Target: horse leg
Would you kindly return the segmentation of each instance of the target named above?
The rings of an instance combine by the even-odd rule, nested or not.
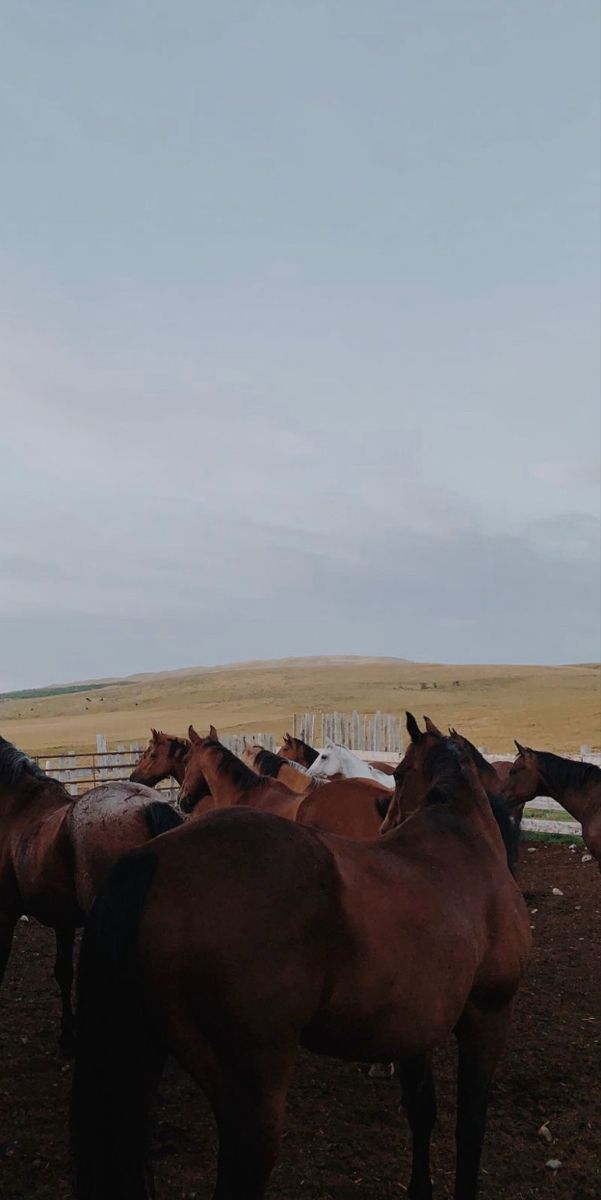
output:
[[[0,912],[0,985],[2,982],[11,951],[14,929],[16,922],[16,918],[10,914]]]
[[[478,1174],[485,1130],[488,1098],[493,1074],[506,1043],[510,1017],[510,1006],[483,1012],[471,1003],[465,1010],[455,1031],[458,1043],[458,1070],[456,1148],[457,1153],[454,1200],[475,1200],[478,1189]]]
[[[75,933],[74,927],[60,927],[55,930],[56,942],[56,955],[54,969],[54,976],[60,990],[62,1007],[61,1020],[61,1032],[59,1040],[59,1051],[66,1057],[71,1057],[75,1051],[74,1022],[72,1007],[73,960]]]
[[[398,1068],[400,1077],[402,1103],[406,1112],[412,1136],[412,1166],[410,1182],[407,1191],[408,1200],[432,1200],[433,1195],[430,1172],[430,1142],[432,1131],[436,1118],[436,1102],[430,1055],[424,1054],[400,1061]]]
[[[250,1037],[233,1052],[233,1047],[216,1046],[200,1035],[196,1026],[180,1024],[172,1048],[180,1062],[198,1082],[210,1102],[217,1123],[219,1146],[216,1185],[212,1200],[263,1200],[271,1173],[276,1160],[284,1121],[286,1099],[296,1053],[296,1039],[291,1039],[287,1030],[280,1041],[274,1029],[257,1031],[257,1041]]]
[[[246,1089],[232,1093],[229,1105],[224,1106],[218,1116],[219,1149],[217,1182],[213,1200],[263,1200],[271,1173],[277,1157],[284,1119],[287,1082],[285,1086],[269,1086],[254,1094]]]

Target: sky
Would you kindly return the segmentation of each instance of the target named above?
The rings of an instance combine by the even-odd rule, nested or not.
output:
[[[221,0],[113,0],[83,5],[75,0],[5,0],[0,29],[0,401],[1,407],[0,690],[192,665],[306,654],[378,654],[445,662],[577,662],[601,658],[600,476],[599,7],[595,0],[428,0]]]

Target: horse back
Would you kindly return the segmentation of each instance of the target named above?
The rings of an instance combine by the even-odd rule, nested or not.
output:
[[[296,818],[298,823],[307,826],[313,826],[321,832],[330,833],[357,840],[369,840],[377,838],[382,821],[378,808],[378,802],[384,797],[389,800],[389,791],[367,780],[348,779],[333,782],[319,789],[303,800]]]

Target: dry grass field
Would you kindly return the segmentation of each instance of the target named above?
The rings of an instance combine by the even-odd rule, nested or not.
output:
[[[598,664],[557,667],[517,666],[456,666],[414,663],[396,658],[337,658],[292,659],[142,675],[72,693],[0,700],[0,734],[32,753],[93,749],[97,732],[105,733],[110,744],[146,739],[150,725],[183,734],[191,721],[202,732],[211,721],[223,732],[271,731],[278,734],[290,726],[293,711],[373,711],[427,713],[443,727],[451,723],[492,752],[512,752],[513,737],[539,748],[576,753],[582,744],[601,749],[601,671]]]

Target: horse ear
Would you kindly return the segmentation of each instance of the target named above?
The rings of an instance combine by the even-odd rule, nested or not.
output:
[[[151,728],[151,740],[155,743],[158,739],[158,732],[155,728]]]
[[[423,735],[419,729],[417,722],[412,713],[408,712],[406,714],[406,727],[412,742],[416,743],[420,741]]]
[[[197,744],[202,740],[192,725],[189,725],[188,736],[191,744]]]
[[[213,724],[210,725],[209,733],[209,737],[214,740],[219,740],[217,731]]]
[[[443,737],[442,733],[431,720],[428,716],[424,716],[424,720],[427,732],[434,736]]]
[[[523,746],[516,739],[515,744],[519,754],[526,759],[532,757],[535,753],[531,748]]]

